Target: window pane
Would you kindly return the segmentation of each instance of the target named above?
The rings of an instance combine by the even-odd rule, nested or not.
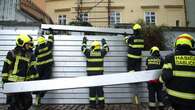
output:
[[[156,12],[145,12],[145,21],[148,25],[149,24],[153,23],[154,24],[156,20],[155,13]]]
[[[117,23],[120,23],[120,13],[118,12],[112,11],[110,15],[110,21],[111,25],[113,25]]]
[[[147,16],[150,15],[150,12],[145,12],[146,17]]]
[[[155,15],[155,12],[151,12],[151,15]]]

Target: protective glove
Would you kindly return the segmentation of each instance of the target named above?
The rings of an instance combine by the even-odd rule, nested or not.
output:
[[[159,80],[157,79],[153,80],[150,80],[149,83],[151,84],[155,84],[159,83]]]
[[[86,37],[85,37],[83,37],[83,43],[85,43],[86,45],[87,39]]]
[[[2,79],[1,84],[2,82],[2,88],[4,88],[4,84],[8,82],[8,80],[3,78]]]
[[[101,41],[103,45],[106,44],[106,40],[103,38]]]
[[[53,34],[50,34],[48,37],[48,39],[50,39],[54,41],[54,37]]]
[[[7,78],[2,78],[2,83],[7,83],[8,82]]]
[[[123,35],[125,37],[129,35],[125,32]]]
[[[51,28],[48,29],[49,33],[50,34],[54,34],[53,29]]]

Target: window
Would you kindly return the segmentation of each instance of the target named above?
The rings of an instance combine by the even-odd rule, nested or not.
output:
[[[80,13],[80,17],[81,21],[86,22],[88,22],[88,13]]]
[[[59,15],[58,18],[58,24],[62,25],[66,25],[66,15]]]
[[[112,13],[111,11],[110,22],[111,26],[113,26],[118,23],[120,23],[120,13],[118,12],[113,11]]]
[[[146,24],[155,24],[156,23],[156,19],[155,12],[145,12],[144,17]]]

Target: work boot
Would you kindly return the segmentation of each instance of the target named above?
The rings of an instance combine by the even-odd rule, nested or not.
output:
[[[149,110],[157,110],[156,107],[149,107]]]
[[[159,107],[159,110],[164,110],[164,107]]]
[[[96,105],[90,105],[89,108],[93,110],[94,109],[96,109]]]
[[[104,100],[100,100],[102,101],[98,101],[98,108],[103,109],[104,109],[105,105],[105,104]]]
[[[41,101],[41,97],[38,95],[36,95],[35,102],[35,106],[39,106]]]

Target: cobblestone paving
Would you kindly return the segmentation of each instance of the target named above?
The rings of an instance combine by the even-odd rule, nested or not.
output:
[[[57,105],[49,104],[51,105],[42,105],[38,107],[34,106],[32,106],[29,110],[149,110],[146,104],[141,104],[143,105],[138,106],[131,104],[106,104],[104,109],[90,109],[89,106],[90,105],[85,105],[81,104],[83,105],[79,104],[81,105],[73,104]],[[7,106],[5,105],[0,105],[0,110],[7,110]],[[172,110],[170,109],[164,109],[167,110]]]

